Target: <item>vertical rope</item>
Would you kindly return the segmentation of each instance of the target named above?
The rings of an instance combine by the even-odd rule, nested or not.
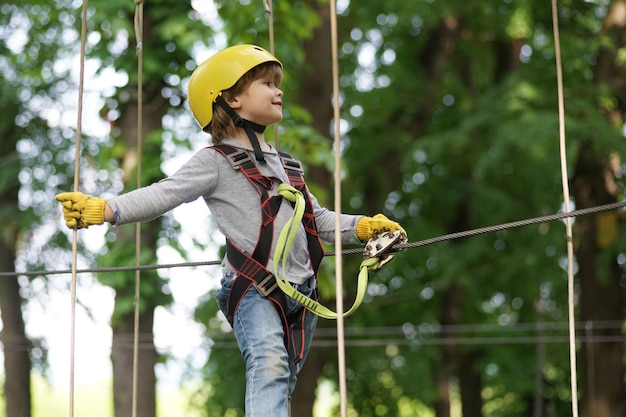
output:
[[[275,55],[274,32],[273,13],[273,9],[272,0],[263,0],[265,13],[268,15],[269,23],[269,34],[270,52]]]
[[[142,179],[143,115],[143,0],[135,0],[136,8],[134,19],[134,27],[137,44],[136,48],[138,61],[137,125],[137,146],[136,150],[137,158],[137,188],[141,188],[142,184]],[[133,357],[132,405],[132,417],[136,417],[138,405],[137,399],[138,383],[139,320],[140,292],[141,274],[139,269],[135,269],[134,315]],[[136,251],[135,255],[136,259],[136,265],[141,265],[141,222],[136,223]]]
[[[336,255],[335,259],[336,277],[336,293],[337,333],[338,365],[340,400],[341,417],[347,417],[347,400],[345,355],[344,322],[342,262],[341,219],[341,158],[340,125],[339,82],[338,56],[336,0],[330,0],[331,37],[333,96],[333,123],[335,162],[334,185],[335,237],[335,243]]]
[[[79,87],[77,113],[76,144],[74,174],[74,184],[73,188],[75,192],[79,190],[80,165],[81,153],[82,129],[83,104],[84,86],[86,38],[87,8],[88,0],[83,0],[82,9],[81,39],[80,54]],[[72,255],[71,278],[71,302],[70,325],[70,365],[69,388],[69,416],[74,417],[75,371],[75,344],[76,322],[77,255],[78,237],[76,228],[74,228],[72,238]]]
[[[558,17],[557,0],[552,0],[553,29],[554,35],[557,79],[558,108],[559,120],[560,155],[564,206],[565,213],[571,212],[570,203],[569,185],[567,169],[567,158],[565,140],[565,123],[562,69]],[[572,407],[572,413],[573,417],[578,417],[578,408],[576,351],[574,305],[573,240],[572,233],[572,221],[570,216],[565,219],[566,227],[567,255],[568,263],[568,310],[569,332],[570,372],[571,385]]]
[[[272,0],[263,0],[265,13],[268,15],[269,23],[269,42],[270,46],[269,48],[272,55],[276,56],[275,49],[274,22],[273,13],[273,9]],[[280,149],[279,142],[279,138],[278,123],[274,123],[274,144],[277,151],[281,150]]]

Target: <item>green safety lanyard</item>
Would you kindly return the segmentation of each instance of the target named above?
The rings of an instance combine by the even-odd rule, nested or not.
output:
[[[323,318],[330,319],[337,319],[339,315],[323,305],[300,292],[289,283],[286,279],[281,277],[280,270],[283,277],[286,275],[286,270],[287,256],[293,244],[295,238],[305,210],[305,202],[303,194],[298,190],[288,184],[279,184],[278,194],[295,204],[293,215],[281,231],[279,235],[273,261],[276,283],[285,294],[298,302],[315,314]],[[355,300],[351,308],[342,315],[347,317],[356,311],[362,302],[367,288],[368,280],[368,270],[379,270],[379,258],[373,257],[362,261],[358,278],[357,291]]]

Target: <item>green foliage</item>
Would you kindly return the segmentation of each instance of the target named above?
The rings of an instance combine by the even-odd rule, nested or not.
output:
[[[190,74],[193,48],[205,43],[205,39],[211,32],[188,3],[168,0],[151,2],[143,7],[145,23],[141,34],[135,32],[133,21],[135,14],[135,4],[124,1],[92,1],[88,31],[91,39],[99,40],[89,47],[88,56],[103,63],[99,71],[113,68],[117,74],[126,74],[129,84],[116,89],[107,100],[102,112],[111,123],[124,123],[124,108],[136,101],[138,73],[137,42],[141,35],[142,67],[142,80],[144,84],[144,108],[149,108],[152,103],[157,103],[163,98],[150,95],[164,95],[166,88],[173,115],[182,107],[183,100],[177,99],[186,95],[182,90],[182,81]],[[160,170],[164,129],[153,128],[142,137],[142,147],[141,184],[148,184],[160,180],[165,174]],[[129,313],[134,307],[134,273],[104,274],[100,277],[102,282],[115,288],[117,294],[114,315],[119,317]],[[145,308],[146,304],[165,305],[172,302],[172,296],[166,288],[166,280],[153,271],[142,271],[140,308]],[[112,147],[102,149],[102,160],[116,168],[130,152],[137,152],[128,145],[136,142],[131,138],[120,137],[121,130],[113,129],[111,134],[115,140]],[[113,244],[100,262],[103,266],[133,265],[137,262],[134,246]],[[174,248],[179,248],[176,238],[178,227],[169,219],[164,219],[167,229],[164,241]],[[136,188],[137,166],[132,166],[123,173],[124,187],[128,191]],[[151,249],[142,248],[139,262],[143,264],[155,264],[159,261]],[[173,141],[184,142],[189,138],[177,136],[182,133],[175,131]],[[107,237],[113,243],[119,234],[112,230]],[[122,242],[128,241],[127,231],[119,231]],[[160,227],[154,221],[149,227]]]
[[[555,57],[550,7],[540,2],[391,2],[350,3],[340,16],[342,116],[348,127],[344,137],[344,206],[355,212],[383,212],[400,221],[413,241],[444,234],[555,213],[562,207]],[[435,329],[441,322],[450,290],[461,288],[459,324],[492,326],[501,335],[521,336],[524,323],[562,322],[566,318],[565,279],[559,260],[565,255],[564,227],[555,221],[413,249],[396,255],[396,260],[371,278],[370,295],[357,314],[347,320],[348,327],[367,333],[376,328],[416,329],[381,347],[350,348],[348,352],[349,402],[357,415],[400,415],[400,406],[406,398],[418,398],[430,408],[438,396],[433,382],[442,362],[439,337]],[[565,79],[567,162],[570,167],[583,143],[600,156],[609,152],[624,155],[624,141],[618,126],[610,126],[604,112],[618,108],[614,91],[592,85],[592,63],[598,54],[601,4],[562,5],[559,12]],[[477,372],[483,375],[483,415],[528,415],[535,388],[536,356],[528,344],[493,344],[457,347],[478,354]],[[542,371],[546,408],[555,416],[567,411],[569,395],[565,344],[548,344]],[[219,7],[230,43],[263,39],[267,25],[256,9],[227,1]],[[293,123],[289,117],[302,114],[299,110],[287,115],[281,136],[294,156],[303,155],[332,168],[330,154],[323,151],[329,143],[298,124],[307,123],[306,116]],[[303,36],[297,31],[281,37],[291,22],[304,23],[290,15],[279,18],[278,57],[302,57],[303,51],[284,52]],[[494,333],[467,330],[458,336],[490,339]],[[335,291],[323,273],[319,284],[327,298]],[[327,366],[323,376],[333,382],[337,376],[333,366]],[[358,260],[346,259],[345,271],[357,270]],[[535,329],[528,329],[522,336],[534,338]],[[378,342],[385,339],[370,333],[371,340]],[[328,195],[316,185],[311,183],[312,190]],[[295,70],[287,60],[286,74]]]
[[[562,205],[555,51],[550,5],[536,0],[467,2],[463,0],[429,2],[390,0],[382,2],[344,2],[339,18],[343,201],[346,211],[373,214],[381,211],[399,221],[407,230],[411,241],[558,212]],[[420,409],[419,415],[431,415],[440,394],[436,381],[449,358],[445,355],[451,336],[460,340],[453,348],[457,358],[476,357],[474,371],[482,380],[483,416],[527,416],[536,387],[537,369],[544,384],[541,395],[549,415],[566,415],[570,399],[566,344],[558,343],[537,344],[535,337],[553,335],[528,324],[561,325],[567,316],[564,233],[562,222],[551,222],[420,247],[401,253],[379,273],[372,274],[365,305],[345,322],[356,335],[347,357],[350,410],[358,416],[414,416],[406,409]],[[18,228],[26,237],[57,210],[52,200],[53,191],[72,187],[75,132],[41,116],[61,114],[62,92],[74,88],[68,67],[54,63],[76,54],[81,10],[72,2],[31,0],[2,4],[0,40],[0,97],[2,146],[0,182],[1,192],[21,187],[20,205],[0,205],[0,214],[6,221],[1,238],[10,240]],[[177,121],[154,129],[145,137],[144,182],[159,180],[163,140],[189,148],[188,128],[177,122],[188,116],[184,107],[184,83],[194,66],[194,49],[246,42],[269,47],[269,20],[260,2],[216,0],[221,21],[209,26],[185,1],[159,0],[145,4],[146,18],[155,25],[143,36],[144,84],[168,105],[166,116]],[[624,158],[623,116],[608,121],[607,114],[619,114],[624,98],[621,91],[594,82],[594,66],[600,53],[616,47],[601,31],[606,2],[568,1],[559,5],[568,161],[570,167],[581,149],[600,158]],[[84,135],[82,169],[99,174],[86,185],[91,192],[135,188],[130,180],[123,184],[118,164],[132,149],[119,137],[124,107],[133,101],[138,78],[136,40],[133,24],[134,3],[124,0],[98,0],[89,3],[87,53],[102,73],[111,70],[127,81],[105,90],[101,114],[114,126],[110,139]],[[285,66],[285,96],[297,98],[299,74],[310,66],[303,45],[322,22],[327,1],[274,1],[276,53]],[[238,350],[215,346],[200,373],[205,382],[193,400],[210,415],[243,415],[244,371]],[[279,129],[280,146],[309,167],[335,169],[329,133],[313,130],[309,108],[289,105]],[[49,265],[67,255],[67,235],[58,232],[50,237],[45,248],[22,249],[28,264]],[[116,315],[127,315],[133,309],[134,272],[102,275],[101,281],[117,289]],[[142,272],[141,303],[167,304],[172,301],[164,279],[154,272]],[[194,312],[215,343],[226,325],[210,294]],[[135,261],[135,247],[112,244],[98,261],[99,266],[132,265]],[[325,302],[334,296],[334,266],[325,259],[319,284]],[[333,384],[337,377],[335,352],[329,352],[321,378]],[[161,241],[176,247],[177,226],[166,217]],[[346,294],[353,294],[352,276],[360,259],[345,258]],[[333,200],[328,184],[308,184],[321,201]],[[110,231],[107,240],[128,239],[130,229]],[[140,262],[156,263],[155,254],[144,250]],[[624,60],[624,51],[614,50],[618,64]],[[623,198],[623,178],[618,176],[616,184]],[[543,364],[536,361],[541,349],[546,349]],[[450,297],[459,296],[451,312]]]

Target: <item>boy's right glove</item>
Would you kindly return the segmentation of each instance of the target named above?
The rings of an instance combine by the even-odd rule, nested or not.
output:
[[[64,217],[67,227],[73,229],[77,229],[86,228],[91,225],[99,225],[104,223],[104,212],[106,204],[106,200],[84,194],[80,192],[66,192],[55,195],[55,199],[62,204]]]
[[[382,214],[378,214],[372,217],[362,217],[358,222],[356,228],[357,237],[363,242],[368,241],[376,232],[376,234],[388,231],[394,232],[399,230],[406,235],[405,230],[396,222],[389,219]]]

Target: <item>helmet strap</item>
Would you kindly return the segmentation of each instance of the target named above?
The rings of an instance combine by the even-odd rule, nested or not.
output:
[[[263,133],[266,127],[266,126],[258,124],[243,118],[233,109],[228,104],[220,94],[216,99],[215,102],[223,108],[231,118],[236,126],[244,129],[252,145],[257,162],[266,163],[266,162],[255,132],[259,133]]]

